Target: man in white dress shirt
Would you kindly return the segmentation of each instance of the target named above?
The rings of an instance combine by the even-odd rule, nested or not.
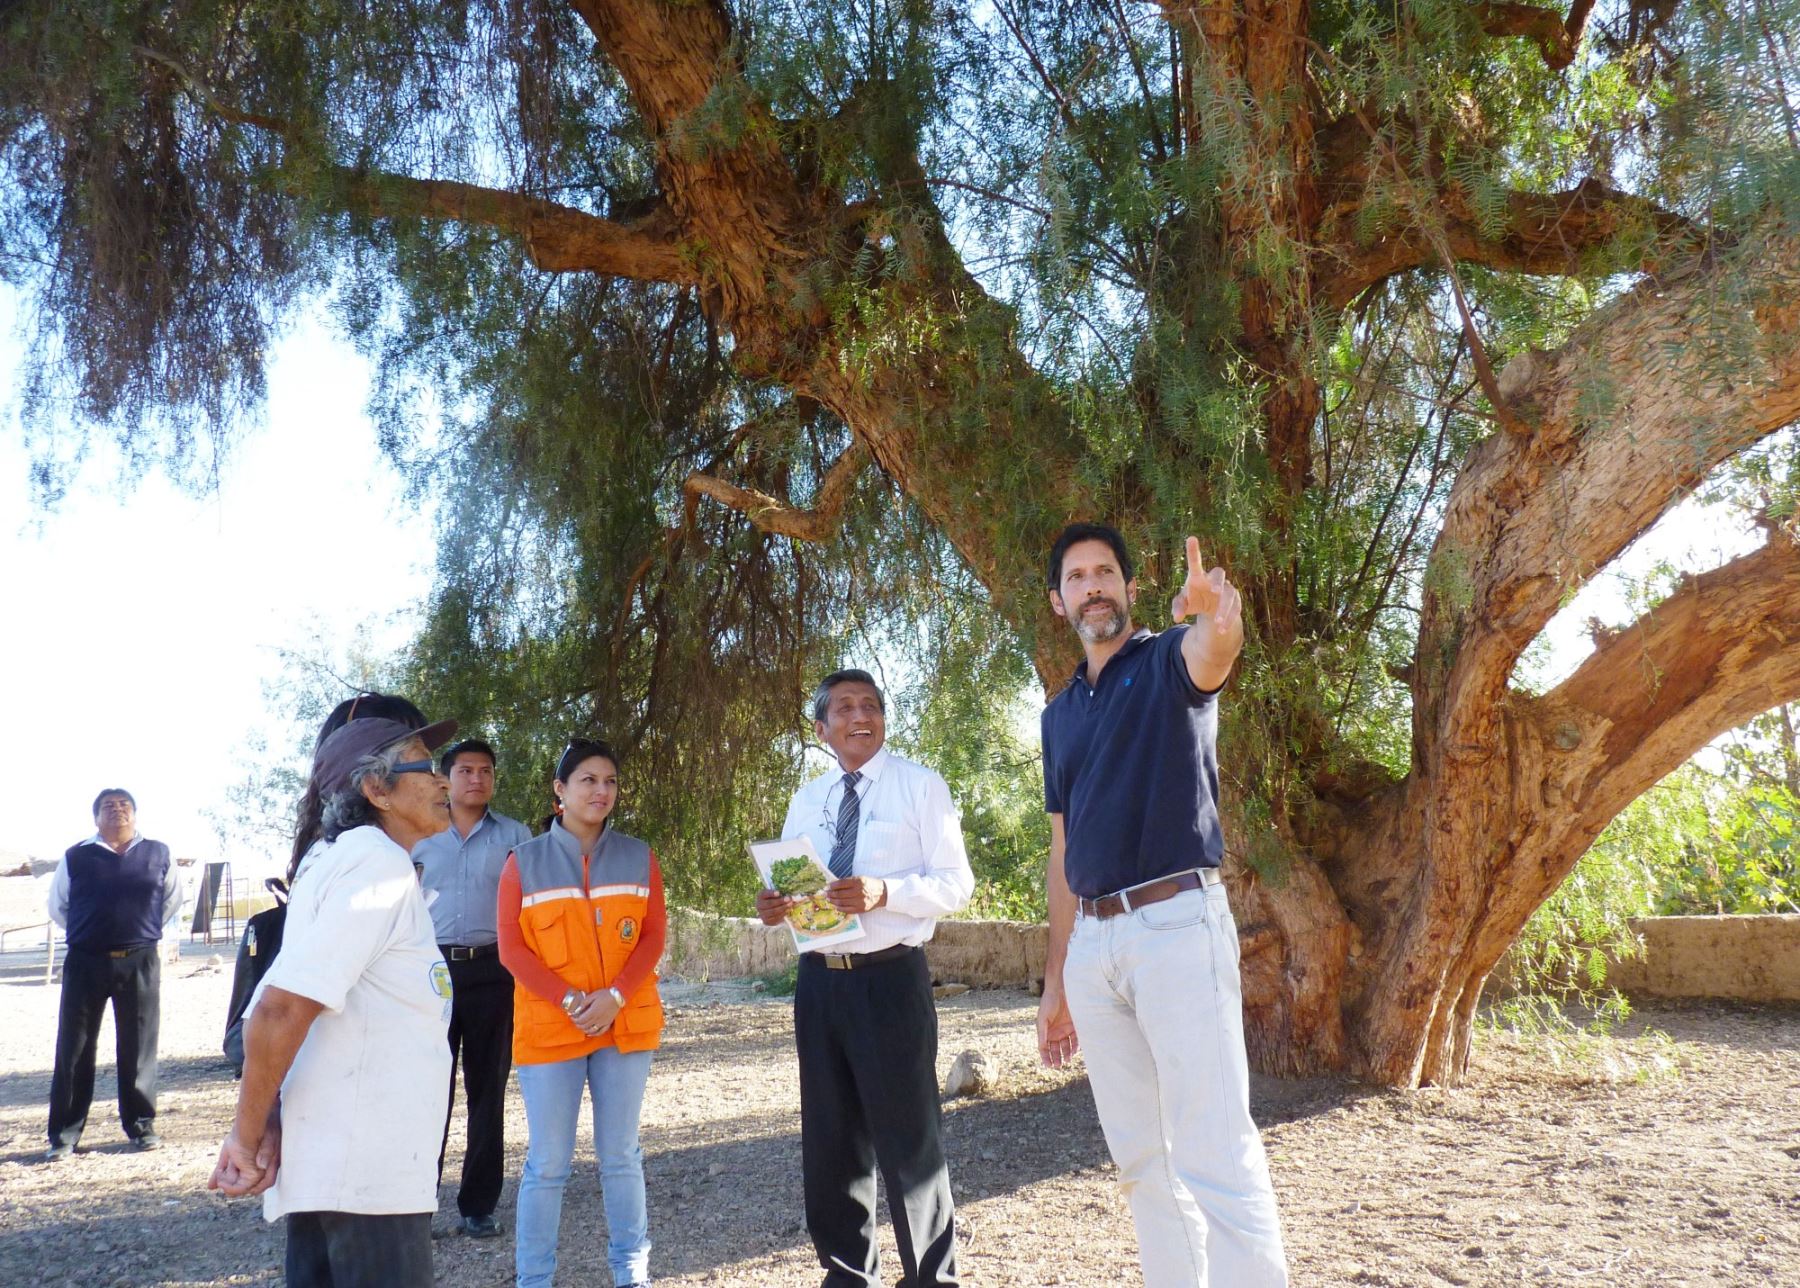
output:
[[[822,1288],[874,1288],[882,1283],[875,1237],[876,1169],[882,1173],[907,1288],[957,1284],[954,1213],[940,1133],[941,1113],[936,1076],[937,1018],[923,945],[934,932],[935,920],[965,906],[974,887],[954,801],[938,773],[885,751],[884,696],[868,672],[843,669],[824,678],[814,696],[815,733],[837,758],[838,768],[803,786],[791,800],[782,838],[809,837],[834,874],[825,894],[839,911],[860,914],[867,935],[846,954],[809,951],[801,957],[794,1011],[800,1075],[804,1196],[808,1228],[826,1273]],[[767,889],[758,895],[758,914],[766,924],[778,925],[793,901]]]

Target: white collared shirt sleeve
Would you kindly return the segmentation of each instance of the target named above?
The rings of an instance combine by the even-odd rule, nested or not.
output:
[[[928,771],[909,773],[910,808],[917,825],[921,854],[919,871],[886,879],[886,909],[927,920],[954,914],[968,903],[975,884],[967,856],[958,813],[945,781],[938,774]],[[902,768],[891,764],[886,773]]]
[[[162,938],[179,937],[179,924],[184,904],[184,889],[178,863],[171,854],[164,880],[163,893],[165,914],[162,927]]]
[[[50,885],[47,907],[49,918],[55,925],[66,929],[70,895],[70,880],[67,855],[58,864]]]

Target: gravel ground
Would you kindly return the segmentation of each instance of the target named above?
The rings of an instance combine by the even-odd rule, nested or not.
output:
[[[1800,1272],[1800,1008],[1646,1007],[1636,1021],[1668,1036],[1595,1040],[1583,1054],[1492,1034],[1483,1036],[1466,1086],[1452,1091],[1388,1092],[1333,1080],[1255,1083],[1254,1100],[1268,1143],[1295,1285],[1798,1285]],[[130,1152],[117,1126],[109,1033],[84,1150],[60,1165],[40,1163],[57,995],[28,954],[0,961],[0,1285],[211,1285],[279,1283],[280,1237],[253,1202],[226,1203],[203,1189],[236,1094],[216,1045],[230,982],[226,950],[193,949],[165,973],[160,1152]],[[820,1278],[801,1224],[796,1076],[789,1006],[739,988],[673,989],[671,1026],[653,1072],[643,1121],[658,1285],[813,1286]],[[1138,1284],[1132,1234],[1081,1073],[1038,1068],[1030,1034],[1035,1002],[1019,992],[974,992],[941,1002],[942,1070],[966,1046],[985,1050],[1002,1071],[998,1096],[950,1104],[945,1125],[969,1282],[982,1286]],[[607,1284],[598,1182],[587,1165],[566,1193],[559,1284]],[[439,1283],[461,1287],[510,1283],[511,1237],[479,1242],[452,1234],[436,1243]],[[524,1112],[515,1090],[509,1110],[509,1174],[516,1179],[524,1141]],[[453,1189],[445,1188],[437,1226],[453,1228]],[[499,1213],[510,1228],[511,1184]],[[577,1159],[593,1158],[584,1130]],[[899,1275],[889,1238],[884,1265]]]

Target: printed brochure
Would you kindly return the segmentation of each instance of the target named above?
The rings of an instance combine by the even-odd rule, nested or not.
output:
[[[865,934],[859,915],[839,912],[822,895],[832,878],[808,837],[803,836],[788,840],[751,841],[748,848],[766,888],[801,899],[789,912],[785,921],[792,934],[797,951],[804,952],[850,943],[863,938]]]

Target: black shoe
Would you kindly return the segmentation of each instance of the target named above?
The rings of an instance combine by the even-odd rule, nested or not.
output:
[[[147,1132],[132,1139],[132,1147],[139,1152],[147,1152],[159,1149],[162,1143],[159,1135],[154,1132]]]
[[[462,1220],[462,1229],[467,1236],[479,1239],[496,1238],[502,1231],[492,1214],[484,1216],[465,1216]]]
[[[51,1144],[46,1150],[43,1157],[45,1162],[57,1162],[70,1158],[74,1151],[74,1147],[69,1144]]]

